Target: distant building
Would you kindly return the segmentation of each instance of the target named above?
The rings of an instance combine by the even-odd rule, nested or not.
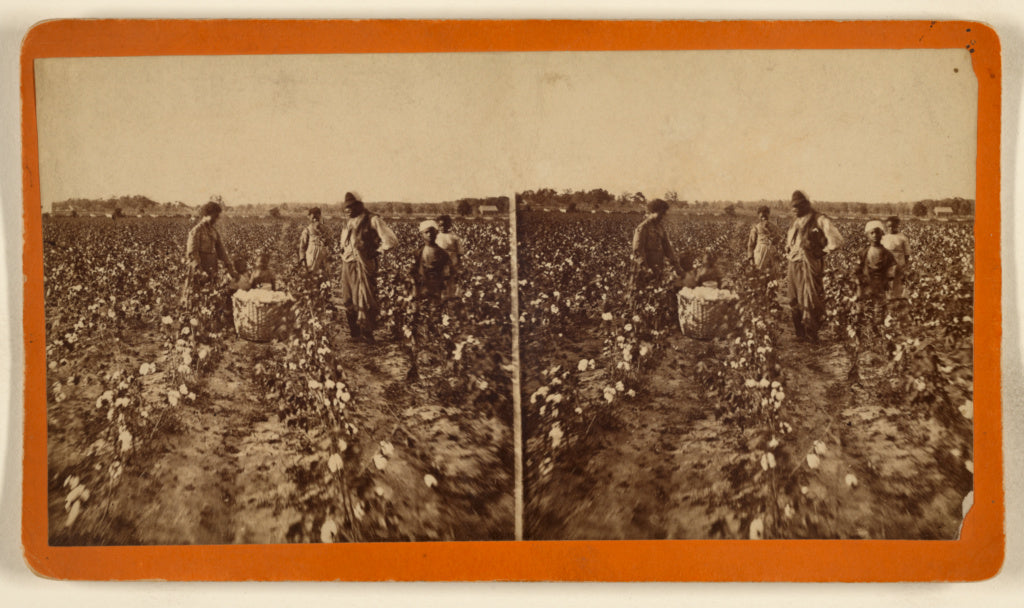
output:
[[[478,213],[481,215],[486,215],[495,214],[499,212],[498,206],[493,205],[482,205],[478,207]]]
[[[950,207],[943,206],[945,207],[937,207],[933,208],[933,214],[937,217],[947,217],[953,215],[953,209]]]

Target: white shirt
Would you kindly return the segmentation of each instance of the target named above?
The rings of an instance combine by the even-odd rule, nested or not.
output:
[[[803,229],[812,217],[812,213],[808,213],[795,219],[787,234],[787,253],[789,261],[797,261],[805,259],[806,253],[802,241]],[[817,214],[818,227],[825,236],[827,242],[824,252],[830,252],[842,246],[844,240],[841,234],[827,216]]]
[[[340,240],[341,246],[341,256],[343,261],[349,262],[356,261],[358,253],[355,249],[354,234],[354,230],[358,225],[362,216],[348,219],[342,231]],[[377,214],[370,217],[370,225],[377,233],[381,241],[378,251],[384,251],[392,248],[398,244],[398,239],[391,229],[385,224]]]

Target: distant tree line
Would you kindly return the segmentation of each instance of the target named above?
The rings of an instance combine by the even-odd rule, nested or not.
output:
[[[75,198],[53,203],[52,210],[53,215],[107,215],[115,218],[128,216],[149,215],[197,215],[202,204],[191,206],[179,201],[168,203],[158,203],[142,195],[133,195],[100,199]],[[480,213],[481,207],[494,207],[499,214],[509,212],[509,197],[491,197],[473,198],[469,197],[451,201],[415,203],[407,202],[366,202],[366,206],[372,211],[385,215],[439,215],[443,214],[469,216]],[[343,212],[341,202],[287,202],[275,204],[258,203],[254,204],[231,205],[220,200],[232,215],[251,216],[267,216],[273,218],[304,215],[308,209],[318,205],[326,216],[341,216]]]
[[[753,215],[762,206],[767,206],[776,214],[789,212],[791,203],[788,199],[749,201],[704,200],[688,201],[679,199],[677,192],[671,191],[650,198],[642,192],[623,192],[616,196],[603,189],[558,191],[552,188],[543,188],[535,190],[526,190],[516,195],[517,208],[525,210],[534,209],[563,210],[567,212],[587,212],[599,210],[621,212],[638,212],[645,208],[648,200],[659,198],[670,202],[670,209],[702,214]],[[949,208],[953,215],[974,216],[974,200],[956,197],[908,202],[878,203],[821,201],[812,201],[816,209],[828,214],[839,216],[886,216],[890,215],[922,217],[933,214],[936,208]]]
[[[127,195],[118,197],[111,196],[105,199],[95,199],[73,198],[53,203],[52,210],[53,214],[62,215],[80,214],[99,215],[109,215],[113,217],[119,217],[151,214],[156,215],[173,215],[190,214],[193,208],[180,201],[169,203],[158,203],[142,195]]]

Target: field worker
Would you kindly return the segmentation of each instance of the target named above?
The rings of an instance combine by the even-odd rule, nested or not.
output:
[[[299,253],[299,262],[307,271],[312,273],[324,270],[329,251],[328,246],[329,240],[327,231],[322,222],[321,208],[315,207],[308,211],[309,222],[300,234]]]
[[[237,275],[231,263],[215,225],[221,213],[221,205],[211,200],[202,207],[202,219],[189,231],[186,248],[186,259],[188,267],[188,277],[183,301],[188,304],[195,289],[202,284],[210,286],[216,285],[218,261],[222,262],[233,279],[237,279]]]
[[[858,284],[858,299],[870,301],[877,305],[884,297],[890,280],[891,272],[898,264],[894,254],[881,244],[886,230],[881,221],[873,220],[866,223],[865,232],[869,239],[870,244],[859,252],[859,264],[857,272]]]
[[[776,259],[776,250],[774,243],[781,239],[781,235],[777,227],[769,221],[770,215],[770,208],[762,205],[758,210],[759,221],[752,227],[748,238],[747,249],[748,260],[759,270],[769,270],[774,266]]]
[[[824,260],[826,253],[833,251],[842,245],[844,239],[829,218],[814,211],[804,193],[798,190],[792,194],[792,207],[795,219],[786,236],[788,268],[788,292],[797,339],[818,342],[818,334],[825,312],[823,286]]]
[[[357,196],[350,192],[345,195],[343,207],[348,217],[340,237],[342,303],[345,308],[350,334],[354,340],[362,339],[372,344],[377,313],[379,309],[376,286],[379,252],[393,248],[398,242],[397,238],[379,216],[368,211]]]
[[[418,299],[439,303],[445,301],[450,291],[449,286],[453,281],[454,269],[451,256],[437,242],[439,231],[439,226],[434,220],[426,220],[419,225],[419,232],[424,245],[415,258],[411,271],[415,296]]]
[[[909,241],[905,235],[900,232],[900,219],[896,216],[890,216],[886,221],[887,234],[882,237],[881,244],[892,253],[897,263],[892,272],[892,279],[889,294],[890,299],[902,299],[904,290],[904,279],[909,271],[910,259]]]
[[[436,220],[439,230],[436,240],[437,245],[447,252],[451,259],[452,271],[452,277],[448,284],[448,290],[445,298],[454,299],[458,294],[457,280],[461,273],[461,259],[465,251],[463,239],[459,236],[451,232],[453,223],[450,215],[441,215]]]
[[[648,215],[634,231],[632,248],[633,268],[633,290],[638,290],[660,281],[665,263],[670,264],[681,277],[686,272],[677,259],[669,241],[663,222],[668,210],[668,203],[660,198],[649,202],[647,207]]]

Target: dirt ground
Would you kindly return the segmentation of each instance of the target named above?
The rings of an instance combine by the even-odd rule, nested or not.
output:
[[[303,429],[286,425],[251,381],[251,361],[279,345],[251,343],[232,337],[213,370],[204,376],[194,404],[181,405],[150,437],[136,439],[145,456],[124,475],[106,500],[94,495],[72,529],[66,526],[64,473],[82,458],[91,440],[81,431],[80,415],[95,402],[101,391],[95,372],[103,365],[119,365],[136,370],[141,362],[154,361],[161,367],[159,335],[137,332],[108,353],[94,347],[79,352],[75,360],[50,373],[64,380],[77,375],[77,383],[68,382],[66,401],[50,404],[48,415],[48,454],[50,465],[50,535],[52,544],[67,545],[276,543],[319,540],[311,514],[301,512],[289,467],[302,461],[308,441]],[[409,365],[397,346],[384,343],[373,347],[352,345],[344,349],[343,363],[363,404],[363,437],[367,445],[388,439],[396,446],[386,469],[379,472],[377,493],[390,504],[389,529],[379,531],[382,538],[397,540],[510,539],[514,531],[510,424],[497,416],[481,417],[437,404],[423,386],[406,384],[404,377]],[[143,400],[161,399],[162,373],[143,376]],[[428,472],[439,481],[433,488],[423,484]]]
[[[527,491],[526,532],[531,539],[648,539],[747,538],[749,523],[756,513],[745,511],[740,497],[748,483],[735,477],[753,431],[717,417],[713,405],[701,401],[702,390],[693,375],[703,344],[675,332],[665,357],[651,374],[646,398],[607,409],[600,428],[592,428],[580,448],[557,467],[544,491]],[[782,336],[780,365],[786,371],[794,429],[787,443],[793,469],[780,471],[782,483],[801,493],[815,509],[794,514],[794,538],[952,539],[957,536],[970,478],[963,465],[967,455],[940,451],[942,428],[934,419],[923,420],[908,415],[903,406],[886,403],[877,394],[881,358],[868,356],[861,359],[861,383],[848,382],[849,360],[843,348],[834,342],[813,346],[797,342],[790,328]],[[578,358],[599,355],[599,344],[566,344],[566,366]],[[803,457],[817,440],[827,448],[819,467],[811,471]],[[595,396],[603,384],[599,369],[587,383]]]

